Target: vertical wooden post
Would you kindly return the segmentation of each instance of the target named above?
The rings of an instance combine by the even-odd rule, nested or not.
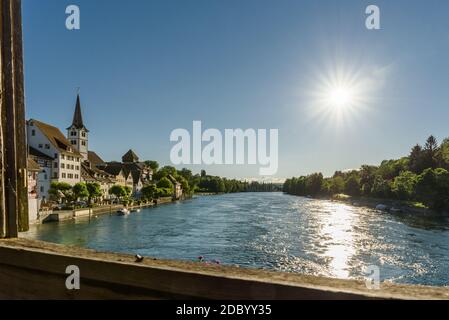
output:
[[[22,41],[21,12],[21,0],[0,0],[0,37],[1,101],[0,141],[1,153],[1,165],[0,204],[1,208],[0,215],[0,237],[17,237],[19,231],[28,231],[28,206],[27,183],[27,153],[25,123]]]

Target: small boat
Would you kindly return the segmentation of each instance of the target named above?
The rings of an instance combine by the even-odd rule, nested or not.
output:
[[[130,213],[130,211],[128,209],[124,208],[117,211],[117,212],[119,216],[129,215]]]

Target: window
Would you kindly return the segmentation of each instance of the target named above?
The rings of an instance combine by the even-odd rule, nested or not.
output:
[[[86,141],[82,141],[82,145],[85,146],[86,146]]]
[[[68,173],[70,174],[67,175],[69,179],[73,179],[73,174]]]
[[[56,162],[54,162],[54,168],[58,168],[58,163]]]
[[[33,129],[31,133],[33,137],[34,136],[35,136],[36,133],[34,129]]]
[[[61,168],[64,169],[65,168],[65,164],[63,163],[61,163]]]
[[[43,144],[39,144],[38,147],[39,148],[43,148]]]
[[[55,153],[54,156],[55,159],[58,158],[58,154]]]
[[[58,179],[58,172],[54,172],[53,174],[53,178],[56,179]]]
[[[79,170],[81,168],[78,166],[76,166],[76,170]]]
[[[82,132],[82,137],[86,137],[86,132]]]
[[[76,131],[71,131],[71,136],[76,136]]]
[[[61,176],[62,174],[62,178],[66,178],[66,173],[62,173]]]
[[[62,153],[61,155],[61,159],[64,160],[65,158],[65,157]]]
[[[45,144],[45,149],[50,149],[50,145],[49,144]]]
[[[71,144],[74,145],[76,145],[76,140],[71,140]]]
[[[79,175],[77,174],[75,174],[75,179],[79,179]]]
[[[47,180],[48,178],[48,176],[45,172],[44,176],[44,180]]]
[[[43,193],[44,192],[44,188],[42,185],[40,188],[40,192]]]

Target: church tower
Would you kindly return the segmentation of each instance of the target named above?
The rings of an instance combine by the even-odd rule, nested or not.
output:
[[[79,93],[77,97],[75,110],[73,118],[72,125],[67,128],[67,138],[71,143],[74,149],[75,149],[83,156],[83,160],[86,161],[88,160],[88,136],[89,130],[84,126],[82,116]]]

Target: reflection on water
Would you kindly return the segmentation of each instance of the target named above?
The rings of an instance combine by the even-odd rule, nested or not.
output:
[[[308,199],[275,193],[249,193],[197,198],[185,202],[143,210],[125,217],[105,215],[93,220],[79,220],[74,223],[48,224],[34,227],[25,236],[58,243],[83,246],[99,250],[133,253],[163,258],[194,260],[201,255],[209,259],[217,259],[226,264],[239,265],[243,267],[262,268],[342,278],[361,278],[364,266],[379,265],[381,280],[388,279],[398,282],[437,285],[449,285],[449,219],[445,217],[382,214],[365,208],[354,207],[331,201]]]
[[[325,240],[323,245],[326,247],[325,256],[329,257],[330,261],[329,264],[332,275],[341,278],[349,278],[349,259],[354,255],[355,251],[353,240],[353,235],[352,228],[356,217],[346,205],[339,204],[333,209],[335,209],[334,213],[327,216],[323,221],[322,236]]]

